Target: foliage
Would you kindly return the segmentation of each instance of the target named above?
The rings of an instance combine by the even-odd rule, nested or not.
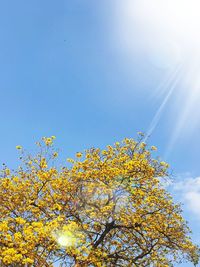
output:
[[[76,159],[69,159],[65,167],[58,168],[53,165],[58,154],[53,147],[54,136],[49,138],[43,138],[42,142],[37,144],[39,151],[35,156],[27,155],[20,145],[16,147],[21,153],[22,165],[15,172],[4,166],[0,181],[0,211],[1,215],[0,224],[0,266],[54,266],[56,261],[62,266],[97,266],[153,266],[157,267],[172,266],[174,262],[184,259],[197,264],[200,250],[191,242],[189,235],[190,231],[182,217],[180,206],[173,203],[172,198],[161,185],[160,178],[166,178],[168,165],[158,159],[154,159],[152,154],[156,147],[148,148],[141,140],[126,139],[112,146],[108,146],[103,150],[93,148],[76,154]]]

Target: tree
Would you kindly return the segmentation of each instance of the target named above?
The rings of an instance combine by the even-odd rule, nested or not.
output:
[[[93,148],[76,154],[76,159],[68,159],[68,164],[61,168],[55,167],[55,159],[58,155],[53,146],[53,137],[43,139],[38,145],[39,151],[34,157],[28,154],[19,146],[16,147],[21,151],[22,164],[17,170],[12,171],[5,166],[2,171],[0,182],[0,211],[1,215],[0,224],[0,266],[54,266],[55,262],[63,266],[96,266],[153,266],[157,267],[172,266],[174,262],[184,259],[197,264],[199,256],[199,248],[192,243],[189,235],[190,231],[186,223],[182,217],[180,205],[174,204],[171,196],[163,187],[160,179],[168,176],[168,165],[152,156],[155,147],[148,148],[141,138],[136,141],[132,139],[125,139],[120,143],[116,142],[114,146],[108,146],[103,150]]]

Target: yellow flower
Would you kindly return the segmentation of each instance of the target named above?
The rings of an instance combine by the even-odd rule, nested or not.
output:
[[[74,163],[74,160],[70,158],[66,158],[68,159],[65,161],[72,163]]]
[[[19,178],[15,176],[14,178],[13,176],[13,181],[17,183],[18,181],[19,183]]]
[[[5,169],[5,173],[6,175],[10,175],[10,171],[7,167],[7,169]]]
[[[44,142],[46,146],[51,146],[53,144],[53,140],[54,138],[55,140],[54,135],[52,139],[52,137],[43,137],[42,139]]]
[[[77,152],[76,155],[77,158],[81,158],[82,157],[82,153],[81,152]]]
[[[5,237],[7,241],[11,242],[12,240],[12,236],[10,234],[6,234]]]
[[[16,219],[15,217],[15,221],[19,224],[25,224],[26,221],[22,218],[21,217],[17,217]]]
[[[54,152],[53,155],[54,158],[58,157],[58,153],[56,152]]]
[[[14,234],[14,237],[17,242],[21,241],[22,235],[20,232],[18,232]]]
[[[40,167],[44,169],[47,168],[47,163],[45,158],[42,158],[40,163]]]
[[[7,231],[9,229],[8,224],[7,222],[1,222],[0,225],[0,231]]]
[[[31,264],[35,261],[29,258],[25,258],[27,259],[23,259],[22,263],[24,264],[28,264],[29,263]]]

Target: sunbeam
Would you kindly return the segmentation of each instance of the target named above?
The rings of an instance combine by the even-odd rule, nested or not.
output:
[[[161,103],[150,125],[147,135],[151,135],[157,126],[164,110],[173,98],[178,97],[182,99],[182,104],[173,108],[176,110],[176,120],[174,128],[171,132],[171,138],[169,146],[169,150],[173,147],[180,136],[186,137],[200,126],[200,81],[199,77],[200,73],[200,18],[199,14],[200,6],[200,1],[196,0],[170,0],[166,1],[160,0],[124,0],[123,2],[117,1],[116,23],[120,40],[120,48],[124,49],[127,53],[131,54],[136,47],[144,51],[153,66],[164,70],[170,74],[168,79],[164,81],[154,92],[155,98],[163,98]],[[180,71],[177,70],[177,66],[182,66]],[[178,102],[173,99],[173,104]]]
[[[167,82],[167,91],[165,96],[153,119],[147,132],[145,141],[153,132],[157,126],[159,122],[163,112],[175,89],[180,79],[180,73],[181,69],[179,66],[178,71],[177,70],[173,73],[177,74],[171,78],[172,79]]]
[[[154,100],[156,98],[162,99],[164,96],[164,99],[166,95],[170,88],[172,83],[177,77],[181,75],[181,69],[183,72],[183,64],[176,64],[178,65],[174,68],[170,70],[170,71],[157,87],[156,87],[152,93],[152,100]]]
[[[199,128],[200,112],[199,114],[200,108],[199,104],[200,102],[200,78],[197,78],[200,72],[200,67],[196,68],[193,65],[192,71],[188,73],[187,77],[184,81],[185,90],[183,100],[184,100],[183,104],[183,108],[181,108],[180,114],[176,123],[176,126],[171,137],[171,139],[168,145],[168,148],[166,152],[166,158],[168,155],[171,151],[179,138],[183,133],[189,135],[195,131],[195,129]],[[199,61],[200,63],[200,58]]]

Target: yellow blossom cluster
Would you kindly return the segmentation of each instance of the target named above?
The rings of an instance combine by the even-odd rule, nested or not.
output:
[[[88,149],[84,153],[78,152],[75,159],[68,159],[69,165],[58,168],[52,163],[59,154],[53,150],[54,136],[42,138],[43,142],[38,143],[39,151],[35,156],[26,155],[22,154],[23,165],[14,172],[7,168],[2,171],[2,176],[0,180],[0,266],[4,267],[11,266],[53,266],[55,262],[61,262],[62,266],[100,267],[113,266],[145,266],[166,267],[184,257],[197,265],[200,250],[191,242],[189,235],[190,230],[182,217],[180,206],[174,203],[172,198],[161,185],[160,178],[168,176],[168,164],[153,158],[152,154],[157,149],[153,146],[148,149],[146,142],[126,138],[121,142],[116,142],[113,146],[109,145],[104,149],[94,148]],[[16,147],[21,151],[21,147]]]

